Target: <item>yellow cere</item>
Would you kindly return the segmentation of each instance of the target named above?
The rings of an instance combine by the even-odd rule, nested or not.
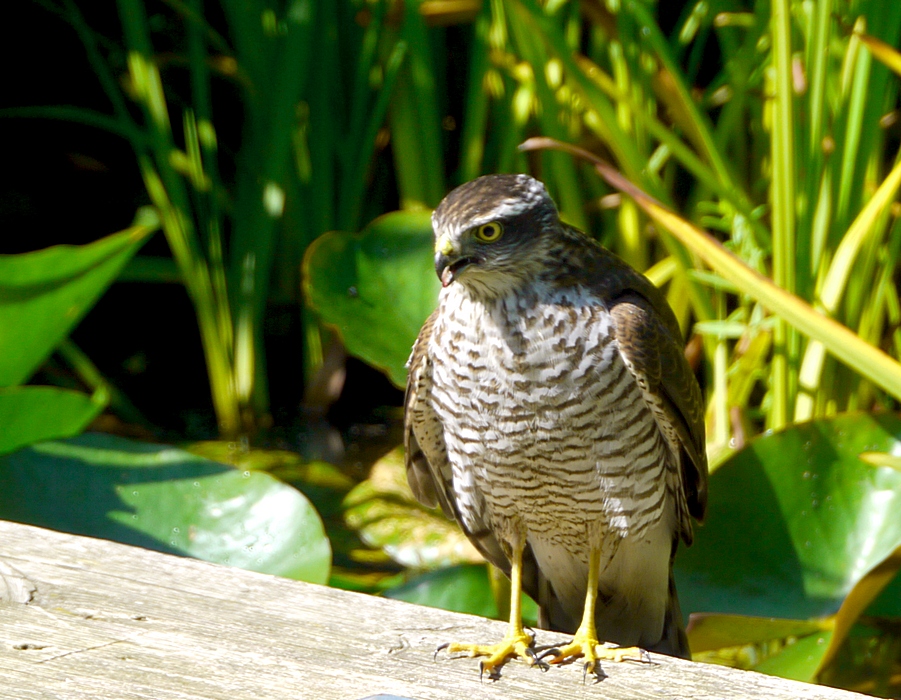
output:
[[[454,252],[454,247],[448,235],[442,235],[436,240],[435,249],[436,254],[449,255]]]

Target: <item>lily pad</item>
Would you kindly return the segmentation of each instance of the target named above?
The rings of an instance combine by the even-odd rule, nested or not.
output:
[[[102,434],[87,434],[71,439],[38,443],[0,458],[0,518],[88,536],[98,537],[161,551],[317,583],[327,582],[332,554],[320,519],[312,505],[299,491],[262,472],[235,469],[170,446],[141,443]]]
[[[697,530],[695,545],[677,556],[676,573],[683,608],[685,612],[726,613],[797,620],[828,618],[826,627],[789,645],[778,656],[756,667],[790,677],[810,679],[850,626],[846,620],[839,625],[831,619],[848,600],[856,616],[876,597],[895,572],[885,572],[885,564],[901,544],[901,472],[888,465],[882,466],[859,458],[868,453],[901,454],[901,419],[891,415],[849,414],[792,426],[780,432],[760,437],[722,464],[711,477],[708,521]]]
[[[499,617],[498,608],[489,578],[487,564],[453,566],[422,574],[401,585],[383,592],[386,597],[451,611],[473,614],[495,619]],[[537,618],[537,604],[527,595],[523,594],[522,603],[522,613],[524,622],[528,625],[534,625]]]
[[[789,620],[781,618],[759,618],[737,615],[699,613],[693,616],[688,630],[690,637],[692,652],[696,654],[724,648],[760,644],[773,640],[807,636],[823,631],[823,626],[815,621],[799,620]]]
[[[385,215],[375,220],[361,233],[329,232],[318,238],[308,249],[304,259],[305,296],[323,322],[336,328],[349,352],[373,366],[384,371],[395,385],[402,387],[406,380],[405,364],[422,324],[436,306],[440,285],[434,272],[432,231],[428,211],[402,211]]]
[[[371,547],[383,549],[395,562],[413,568],[436,568],[455,564],[480,562],[485,561],[455,523],[449,520],[438,510],[426,508],[417,502],[407,483],[404,464],[403,449],[398,447],[374,464],[367,480],[357,485],[344,499],[345,519],[349,527],[357,531],[362,541]]]
[[[696,543],[676,557],[684,610],[726,612],[800,619],[834,614],[855,584],[901,544],[901,473],[891,467],[870,465],[857,457],[864,452],[901,453],[901,419],[890,415],[848,414],[831,419],[809,422],[754,440],[712,474],[707,522],[697,530]]]
[[[122,268],[146,240],[152,228],[137,226],[84,246],[56,246],[36,252],[16,255],[0,255],[0,341],[0,386],[13,386],[25,382],[92,306],[103,292],[114,280]]]

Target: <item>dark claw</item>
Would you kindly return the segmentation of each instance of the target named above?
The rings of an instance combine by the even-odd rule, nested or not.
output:
[[[437,661],[437,654],[442,651],[446,649],[450,646],[450,643],[445,643],[437,647],[433,655],[433,661]]]
[[[500,666],[495,666],[489,671],[488,678],[492,681],[496,681],[500,679]],[[479,664],[480,676],[479,674],[480,684],[483,680],[483,677],[485,669],[485,665],[484,661],[480,661]]]
[[[545,671],[549,670],[550,666],[540,658],[539,658],[534,649],[530,647],[526,649],[527,656],[533,661],[532,665],[538,667],[540,670]]]
[[[526,650],[526,654],[532,661],[532,665],[537,667],[543,671],[547,671],[552,666],[546,661],[542,661],[540,657],[535,652],[535,650],[530,647]]]
[[[590,662],[586,662],[583,667],[583,685],[587,684],[587,676],[590,670],[594,678],[594,683],[598,683],[607,678],[608,676],[603,670],[600,664],[598,663],[591,669],[592,663]]]
[[[549,656],[556,657],[560,655],[560,649],[556,647],[552,647],[542,651],[536,658],[538,661],[542,661]]]

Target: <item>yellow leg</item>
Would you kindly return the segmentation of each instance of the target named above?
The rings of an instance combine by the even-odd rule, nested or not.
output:
[[[647,653],[636,647],[621,647],[607,643],[599,643],[595,622],[595,613],[597,601],[599,572],[601,550],[599,546],[592,547],[589,558],[589,572],[583,617],[579,627],[570,643],[553,651],[552,663],[560,663],[570,658],[585,657],[585,673],[594,673],[598,661],[603,659],[616,661],[631,660],[644,660]]]
[[[524,546],[523,538],[518,538],[513,544],[511,567],[511,596],[509,626],[504,638],[497,644],[485,645],[462,643],[451,643],[443,645],[438,650],[445,649],[450,653],[465,652],[471,657],[488,656],[480,664],[481,673],[488,672],[490,676],[495,675],[495,669],[509,657],[520,658],[530,665],[536,663],[537,659],[532,647],[533,638],[524,631],[521,614],[522,558]]]

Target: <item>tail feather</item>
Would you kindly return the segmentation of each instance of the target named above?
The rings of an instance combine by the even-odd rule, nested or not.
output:
[[[667,603],[662,636],[658,643],[648,648],[649,651],[653,651],[672,656],[691,660],[691,654],[677,593],[674,578],[671,569],[669,580],[668,598]]]

